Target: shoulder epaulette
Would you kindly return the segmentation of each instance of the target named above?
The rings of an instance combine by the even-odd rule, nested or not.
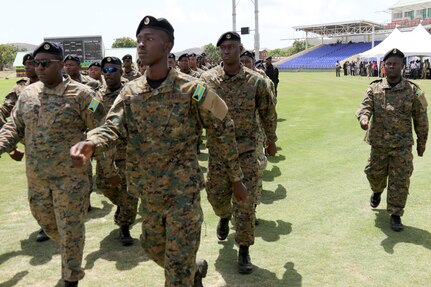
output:
[[[382,82],[384,80],[382,79],[378,79],[373,81],[370,83],[370,85],[374,83]]]

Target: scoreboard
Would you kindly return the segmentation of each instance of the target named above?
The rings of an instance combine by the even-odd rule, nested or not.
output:
[[[78,36],[76,37],[68,37],[48,38],[44,38],[44,41],[56,42],[61,44],[63,48],[65,56],[69,54],[78,56],[82,62],[102,61],[104,54],[104,47],[103,42],[101,36]]]

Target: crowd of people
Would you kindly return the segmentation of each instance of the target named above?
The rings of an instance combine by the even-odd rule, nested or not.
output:
[[[129,231],[137,215],[138,199],[142,202],[142,232],[140,239],[146,254],[165,270],[165,286],[201,286],[208,269],[207,260],[195,258],[199,247],[203,215],[200,204],[200,192],[204,187],[215,214],[220,217],[216,232],[218,240],[225,240],[230,231],[231,218],[235,229],[235,240],[239,247],[237,266],[239,273],[248,274],[253,271],[249,247],[253,244],[256,221],[256,208],[260,200],[263,171],[268,157],[276,154],[276,132],[277,116],[275,108],[278,79],[278,70],[271,64],[271,58],[257,62],[253,53],[244,50],[240,35],[235,32],[225,32],[218,38],[217,45],[222,61],[211,65],[207,61],[205,55],[181,54],[177,61],[171,51],[174,45],[174,28],[166,19],[147,16],[141,20],[136,31],[139,59],[135,68],[132,55],[126,55],[121,59],[109,56],[90,64],[87,75],[82,74],[79,56],[65,55],[60,44],[45,41],[32,52],[24,56],[23,63],[28,79],[18,82],[1,107],[0,154],[7,153],[15,160],[21,160],[25,154],[30,210],[41,228],[36,241],[54,240],[59,243],[61,254],[61,276],[66,286],[77,286],[85,273],[81,266],[85,239],[84,219],[91,208],[90,195],[93,188],[92,161],[96,163],[96,187],[117,206],[113,220],[119,227],[119,240],[125,247],[134,243]],[[207,178],[205,182],[197,158],[202,135],[202,129],[206,129],[206,144],[209,154]],[[25,152],[16,148],[20,140],[24,144]]]
[[[344,76],[349,76],[376,77],[386,77],[386,71],[385,66],[382,60],[379,65],[376,60],[369,61],[363,60],[358,60],[356,61],[346,61],[341,64],[338,60],[335,64],[336,77],[340,77],[342,68]],[[404,64],[402,71],[403,78],[414,79],[431,79],[431,71],[429,59],[419,60],[421,59],[414,59]]]

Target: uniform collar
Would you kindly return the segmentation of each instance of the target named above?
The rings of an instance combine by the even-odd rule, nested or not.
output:
[[[388,83],[387,78],[384,78],[382,82],[383,88],[383,89],[394,90],[392,91],[400,90],[404,88],[407,82],[403,77],[400,82],[395,86],[393,87]]]
[[[177,76],[178,76],[178,73],[176,69],[170,68],[167,77],[158,88],[154,89],[151,88],[147,81],[147,71],[145,71],[144,75],[141,77],[143,85],[143,92],[165,93],[170,91],[173,90],[173,85]]]
[[[69,76],[67,77],[62,79],[62,82],[54,88],[51,88],[53,89],[47,87],[43,84],[42,92],[46,95],[58,96],[62,96],[64,93],[67,87],[71,82],[71,80]]]
[[[221,77],[223,81],[240,79],[244,79],[245,78],[245,74],[244,67],[242,63],[240,63],[240,69],[238,73],[236,75],[232,76],[227,75],[224,70],[223,65],[224,67],[223,61],[218,68],[218,73],[220,77]]]

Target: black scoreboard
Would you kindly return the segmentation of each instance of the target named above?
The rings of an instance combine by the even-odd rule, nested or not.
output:
[[[68,37],[48,38],[44,38],[44,41],[56,42],[61,44],[64,50],[64,54],[65,56],[69,54],[73,55],[77,55],[81,60],[83,62],[101,61],[104,56],[104,47],[103,42],[101,36],[79,36],[75,37]]]

